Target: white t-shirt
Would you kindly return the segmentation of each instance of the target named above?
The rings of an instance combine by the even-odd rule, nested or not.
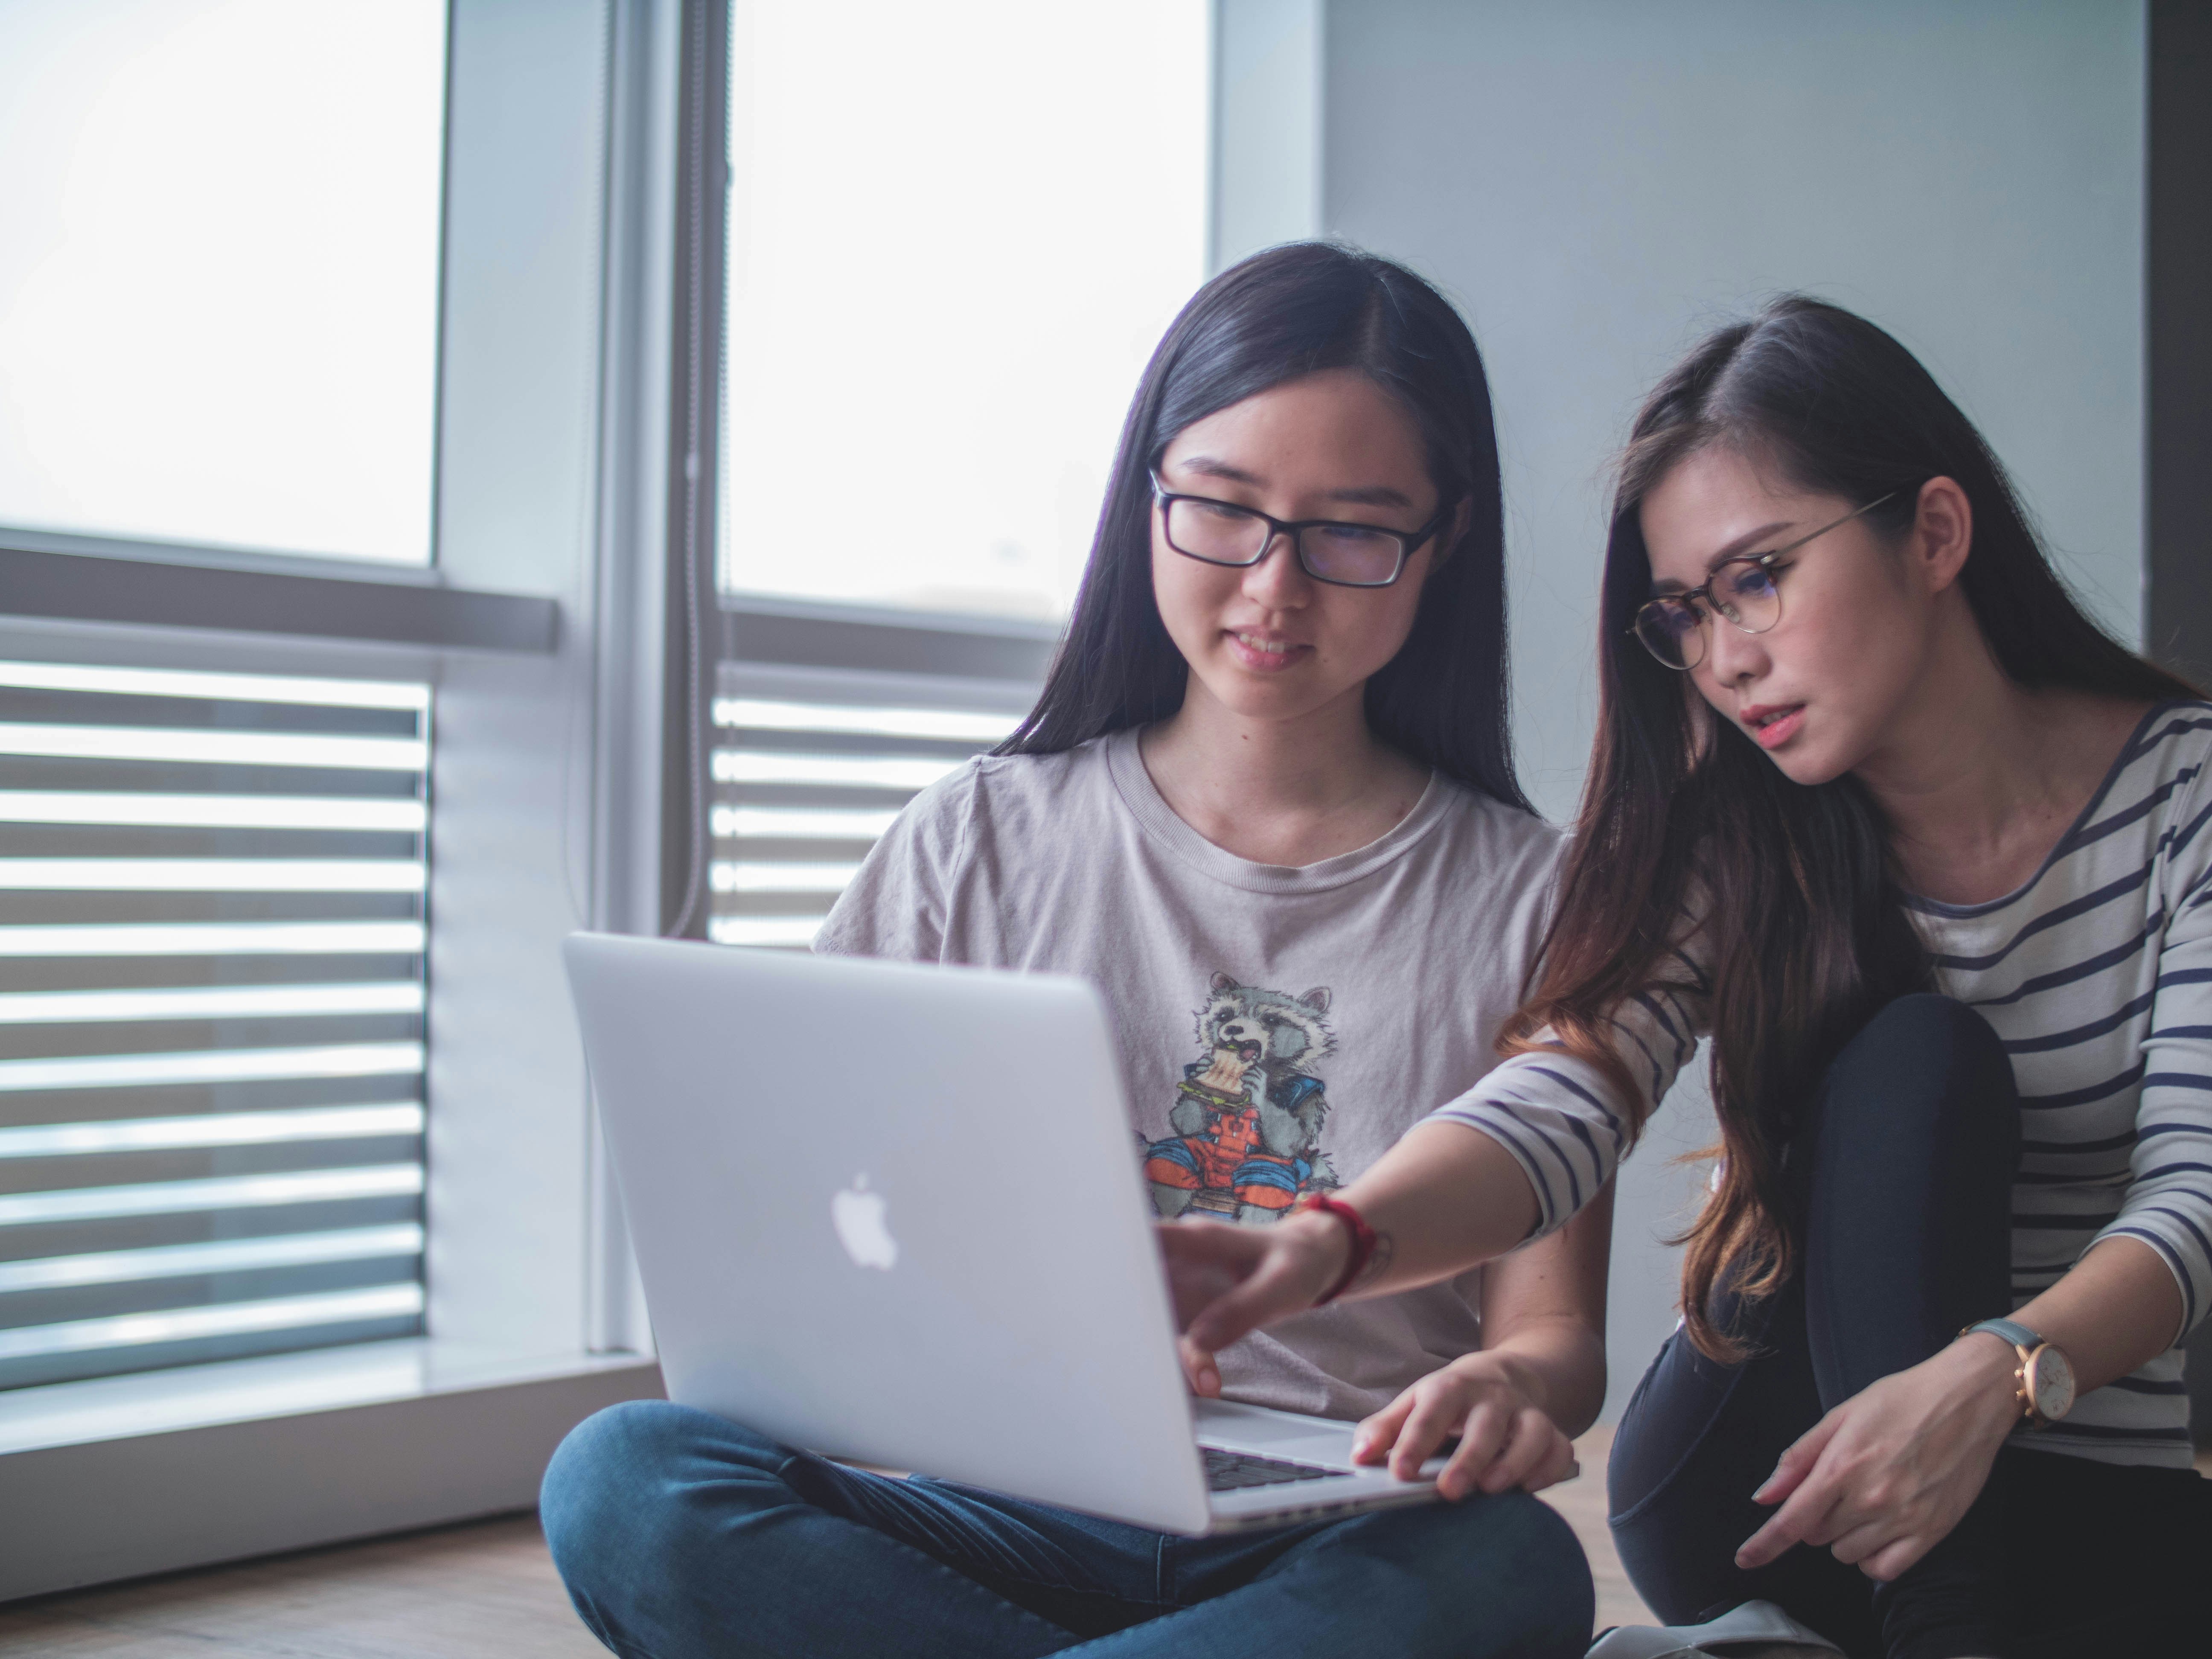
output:
[[[1519,1000],[1540,945],[1562,836],[1538,818],[1437,776],[1404,820],[1368,847],[1300,868],[1253,864],[1211,844],[1165,805],[1127,731],[1057,756],[982,757],[917,797],[872,851],[817,938],[817,951],[1078,974],[1099,986],[1112,1013],[1133,1116],[1131,1146],[1158,1209],[1270,1225],[1301,1190],[1349,1183],[1437,1104],[1462,1094],[1495,1064],[1494,1039]],[[1480,1346],[1479,1271],[1416,1291],[1314,1310],[1246,1339],[1221,1357],[1225,1394],[1237,1400],[1352,1419],[1378,1409],[1417,1377]],[[1008,1093],[977,1105],[976,1131],[1021,1134],[1023,1112],[1051,1109],[1055,1060],[1007,1033]]]

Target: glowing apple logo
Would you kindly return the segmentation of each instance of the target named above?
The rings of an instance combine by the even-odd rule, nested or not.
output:
[[[851,1188],[836,1192],[831,1201],[831,1219],[842,1245],[857,1266],[888,1271],[895,1266],[900,1249],[886,1224],[887,1201],[881,1194],[870,1190],[866,1173],[858,1176]]]

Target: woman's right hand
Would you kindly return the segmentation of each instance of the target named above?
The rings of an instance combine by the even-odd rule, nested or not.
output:
[[[1342,1273],[1352,1245],[1343,1224],[1326,1216],[1307,1212],[1261,1229],[1205,1220],[1162,1222],[1157,1230],[1177,1322],[1183,1332],[1179,1350],[1192,1391],[1204,1397],[1218,1397],[1221,1384],[1215,1356],[1231,1343],[1261,1326],[1313,1306]]]

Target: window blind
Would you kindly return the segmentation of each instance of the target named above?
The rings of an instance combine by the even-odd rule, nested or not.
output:
[[[418,1333],[422,1329],[423,989],[429,691],[426,685],[0,661],[0,1388]]]
[[[723,944],[804,949],[876,840],[915,794],[1011,733],[1035,697],[1035,686],[1008,681],[725,663],[713,709],[709,939]]]

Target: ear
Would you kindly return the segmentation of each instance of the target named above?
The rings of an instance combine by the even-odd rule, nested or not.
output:
[[[1439,570],[1453,557],[1463,541],[1471,524],[1472,503],[1470,500],[1462,500],[1434,543],[1430,569],[1431,574]]]
[[[1332,1000],[1331,993],[1328,987],[1313,988],[1295,1000],[1308,1007],[1316,1015],[1326,1014]]]
[[[1930,593],[1940,592],[1956,581],[1970,555],[1972,536],[1972,508],[1964,489],[1949,477],[1936,477],[1920,488],[1911,550],[1912,559]]]
[[[1210,990],[1217,994],[1235,988],[1237,982],[1229,975],[1224,972],[1216,971],[1210,980]]]

